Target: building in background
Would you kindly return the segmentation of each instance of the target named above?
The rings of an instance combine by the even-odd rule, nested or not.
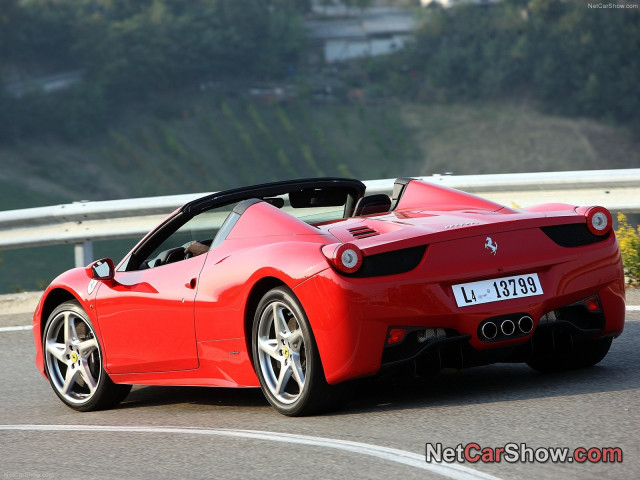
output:
[[[350,9],[345,11],[346,15],[342,16],[335,15],[321,20],[309,20],[305,22],[312,42],[313,51],[325,61],[329,63],[353,58],[389,54],[403,48],[416,26],[413,10],[394,7],[372,7],[364,10]]]

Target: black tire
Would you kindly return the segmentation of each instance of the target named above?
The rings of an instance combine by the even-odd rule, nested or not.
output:
[[[326,381],[314,336],[306,315],[300,303],[291,290],[285,287],[279,287],[268,292],[261,300],[255,312],[252,333],[252,350],[254,367],[264,394],[270,403],[279,413],[289,416],[303,416],[339,408],[344,405],[351,391],[351,384],[329,385]]]
[[[103,368],[102,351],[95,331],[87,315],[78,302],[68,301],[58,306],[50,315],[45,326],[42,340],[45,369],[46,374],[55,393],[70,408],[80,411],[90,411],[110,408],[121,402],[131,390],[131,385],[114,384]]]
[[[605,358],[610,348],[612,341],[612,337],[576,343],[571,351],[559,353],[551,352],[546,352],[533,355],[526,363],[532,368],[538,371],[547,373],[552,372],[558,372],[589,367],[595,365]]]

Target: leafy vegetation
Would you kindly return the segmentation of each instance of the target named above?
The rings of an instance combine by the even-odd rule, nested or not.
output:
[[[616,233],[620,247],[626,277],[629,284],[636,284],[640,283],[640,226],[636,230],[630,225],[626,216],[622,213],[618,213],[618,227]]]
[[[620,122],[640,123],[640,92],[637,87],[640,70],[637,54],[640,49],[640,9],[590,9],[582,0],[505,0],[500,3],[482,7],[472,4],[449,9],[432,7],[412,46],[400,54],[369,65],[369,71],[372,78],[385,83],[392,92],[403,92],[405,97],[429,102],[472,101],[500,98],[525,98],[533,100],[546,111],[574,116],[586,116]]]
[[[10,73],[18,78],[73,69],[82,70],[84,80],[68,90],[44,95],[35,89],[23,93],[21,99],[6,93],[0,95],[0,142],[9,142],[49,133],[71,141],[113,127],[125,105],[156,101],[168,92],[189,90],[204,85],[290,78],[305,86],[312,82],[314,74],[304,62],[307,43],[301,14],[309,10],[310,2],[294,0],[201,0],[190,2],[179,0],[0,0],[0,76],[6,83]],[[355,68],[343,70],[341,81],[349,88],[363,88],[370,98],[390,96],[429,103],[521,98],[532,100],[548,112],[640,124],[640,92],[636,86],[640,73],[640,62],[635,60],[640,49],[640,9],[599,9],[596,13],[577,0],[506,0],[486,6],[462,5],[449,9],[431,7],[410,48],[388,57],[354,62]],[[350,6],[365,7],[371,2],[350,1]],[[275,158],[286,163],[286,158],[276,152]],[[300,90],[300,95],[311,95],[311,91]]]
[[[0,96],[0,142],[8,142],[45,133],[54,134],[69,140],[103,130],[116,118],[124,104],[149,100],[160,92],[193,88],[200,84],[232,78],[282,78],[295,69],[307,40],[298,12],[309,4],[292,0],[203,0],[187,3],[181,0],[154,0],[124,1],[96,0],[2,0],[0,12],[0,63],[7,71],[0,73],[19,72],[18,77],[76,69],[83,71],[83,81],[68,90],[44,95],[35,88],[22,93],[20,98],[4,93]]]

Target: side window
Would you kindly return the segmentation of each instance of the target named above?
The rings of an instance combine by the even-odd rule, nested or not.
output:
[[[137,269],[157,268],[170,263],[174,263],[208,251],[218,231],[233,208],[232,204],[227,206],[202,212],[189,220],[158,244],[154,249],[151,244],[152,251],[140,263]],[[194,242],[198,243],[186,250]]]

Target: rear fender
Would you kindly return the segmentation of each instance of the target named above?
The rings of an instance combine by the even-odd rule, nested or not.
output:
[[[227,239],[224,244],[210,252],[200,278],[196,300],[196,333],[198,342],[220,340],[232,338],[247,338],[250,342],[253,318],[257,304],[267,291],[283,284],[293,290],[299,284],[329,267],[328,261],[321,252],[322,244],[311,241],[284,241],[260,246],[248,245],[245,239]]]

